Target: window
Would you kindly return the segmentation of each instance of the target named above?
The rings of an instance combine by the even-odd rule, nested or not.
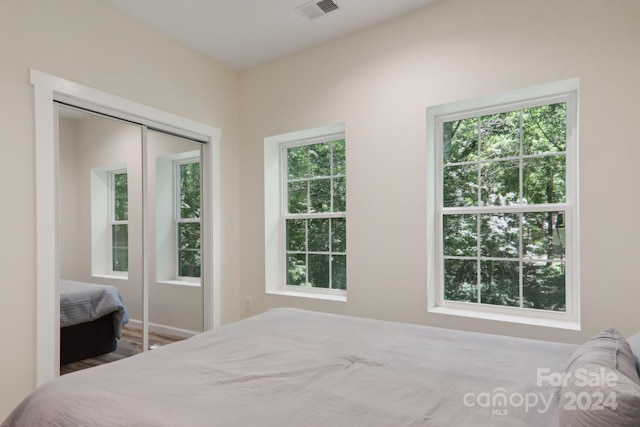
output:
[[[200,181],[200,160],[175,161],[177,197],[176,216],[177,245],[176,256],[178,277],[201,277],[201,233],[200,210],[201,200]]]
[[[126,169],[117,171],[109,172],[111,201],[110,206],[111,240],[111,268],[113,273],[122,273],[128,271],[128,177]]]
[[[91,275],[98,277],[105,277],[117,279],[127,279],[129,267],[129,204],[128,195],[129,183],[128,168],[126,163],[120,163],[91,169],[90,195],[91,199]]]
[[[267,293],[342,301],[346,301],[347,280],[346,143],[344,125],[340,124],[265,138],[265,263],[266,289]]]
[[[200,286],[202,274],[202,231],[201,155],[199,150],[191,150],[156,157],[156,259],[155,268],[157,281],[166,284],[193,286]]]
[[[285,185],[286,209],[283,215],[286,247],[286,285],[346,290],[346,196],[345,139],[338,139],[333,141],[283,145],[282,152],[282,159],[286,167]]]
[[[91,275],[119,279],[127,279],[129,269],[129,178],[126,162],[112,165],[91,169]]]
[[[497,105],[483,105],[477,108],[434,114],[434,145],[435,199],[433,205],[437,207],[431,230],[435,239],[432,246],[437,248],[432,308],[438,307],[469,312],[572,321],[577,319],[574,249],[576,208],[576,109],[575,92],[565,92]]]

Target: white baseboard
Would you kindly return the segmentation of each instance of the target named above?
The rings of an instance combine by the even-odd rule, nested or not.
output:
[[[188,338],[194,336],[199,332],[174,327],[170,326],[153,323],[149,322],[149,331],[153,333],[168,335],[172,335],[184,338]],[[130,319],[126,326],[135,329],[142,330],[142,321],[134,319]]]

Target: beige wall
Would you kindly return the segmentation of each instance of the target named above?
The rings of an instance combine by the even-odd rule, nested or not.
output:
[[[441,0],[419,11],[304,52],[247,71],[241,74],[242,171],[241,212],[243,258],[253,263],[240,271],[246,297],[252,297],[254,311],[285,305],[325,311],[541,339],[579,342],[611,325],[628,334],[640,329],[636,314],[640,281],[634,267],[639,254],[640,230],[635,225],[640,204],[638,159],[640,151],[635,123],[639,114],[640,28],[640,5],[637,1],[565,0]],[[425,109],[430,106],[575,77],[580,79],[579,110],[580,156],[581,284],[582,331],[578,332],[427,313],[426,234]],[[263,170],[264,137],[342,122],[346,124],[348,183],[348,299],[346,303],[264,295]]]
[[[79,280],[83,273],[82,262],[78,261],[86,249],[77,243],[81,241],[81,231],[78,225],[80,218],[80,185],[84,182],[80,178],[78,170],[79,158],[77,121],[69,118],[60,117],[58,126],[59,138],[59,173],[58,177],[60,190],[58,196],[58,220],[60,237],[59,238],[59,259],[60,277],[72,280]]]
[[[3,274],[2,289],[4,297],[0,301],[0,419],[4,417],[35,385],[35,266],[34,99],[29,73],[32,68],[216,127],[222,130],[221,146],[222,212],[223,245],[222,262],[227,268],[222,270],[223,292],[223,321],[227,322],[239,316],[225,307],[241,307],[239,285],[233,272],[236,261],[238,227],[235,220],[238,214],[237,192],[238,188],[238,78],[237,74],[126,16],[117,10],[97,0],[1,0],[0,6],[0,145],[3,155],[0,177],[3,208],[0,212],[0,270]]]

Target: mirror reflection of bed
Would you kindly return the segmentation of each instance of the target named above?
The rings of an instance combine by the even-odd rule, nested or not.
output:
[[[94,284],[65,280],[59,280],[60,304],[60,365],[64,366],[76,362],[114,352],[118,349],[118,339],[122,338],[122,330],[129,320],[129,316],[123,296],[115,286]],[[76,370],[71,367],[67,367],[65,371]],[[118,354],[123,354],[122,344]]]
[[[142,352],[142,330],[128,325],[129,316],[124,297],[115,286],[72,281],[61,279],[59,283],[60,295],[60,371],[61,375],[119,360]],[[149,342],[151,348],[168,344],[183,339],[183,337],[165,334],[150,333]]]
[[[99,115],[59,104],[58,109],[59,175],[58,204],[60,295],[60,370],[63,374],[117,360],[143,352],[143,330],[145,319],[148,323],[148,349],[186,338],[203,330],[203,300],[199,277],[179,278],[176,269],[195,276],[200,274],[198,270],[169,260],[183,235],[171,223],[175,209],[167,208],[167,204],[183,200],[175,192],[175,171],[183,164],[186,172],[196,170],[191,165],[200,161],[200,144],[171,135],[149,130],[139,125]],[[198,206],[187,220],[193,241],[199,245]],[[199,251],[182,251],[183,257],[199,258]],[[147,254],[143,240],[143,227],[147,230]],[[142,292],[145,279],[148,284],[148,293]],[[199,199],[199,183],[194,196],[185,196]],[[199,167],[195,173],[197,184],[200,178]],[[149,262],[145,271],[144,265],[145,258]]]

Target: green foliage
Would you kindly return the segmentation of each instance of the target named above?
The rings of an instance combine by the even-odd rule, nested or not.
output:
[[[323,212],[346,212],[345,140],[306,145],[287,149],[288,200],[287,198],[288,212],[292,214]]]
[[[443,171],[443,201],[445,207],[460,207],[477,206],[478,202],[478,185],[477,181],[478,169],[477,165],[464,164],[455,166],[446,166]]]
[[[128,221],[128,176],[126,172],[122,173],[113,174],[114,186],[114,221]]]
[[[527,308],[536,308],[557,311],[564,311],[566,306],[565,289],[565,264],[560,262],[532,262],[523,264],[523,306]]]
[[[519,306],[519,274],[517,261],[499,261],[489,260],[480,262],[481,276],[481,303],[487,304],[507,306]]]
[[[178,226],[178,276],[183,277],[201,277],[201,227],[199,221],[179,221]],[[179,165],[180,209],[180,220],[196,220],[200,218],[201,206],[201,189],[200,162],[191,162]]]
[[[178,223],[178,275],[182,277],[200,277],[201,261],[200,256],[201,242],[200,223],[194,222],[188,223]]]
[[[566,202],[566,103],[559,103],[503,113],[482,116],[443,123],[443,207],[522,206]],[[443,220],[445,299],[449,300],[560,311],[565,310],[565,258],[564,211],[552,210],[540,212],[445,214]],[[522,282],[522,299],[519,291]]]
[[[470,118],[453,122],[448,122],[444,123],[443,132],[443,155],[444,163],[450,163],[473,162],[478,160],[478,118]]]
[[[112,270],[116,272],[128,272],[128,224],[112,224]],[[128,221],[128,176],[127,172],[113,173],[113,221]]]
[[[346,263],[346,255],[335,255],[335,254],[331,257],[332,269],[332,285],[331,287],[335,289],[346,290],[347,285],[346,270],[347,272]]]
[[[445,276],[444,278],[445,290],[445,299],[454,301],[477,302],[478,298],[477,275],[477,262],[472,260],[449,259],[445,258],[444,263]]]
[[[200,218],[200,213],[201,192],[200,185],[200,162],[193,162],[180,165],[180,216],[182,219],[191,218]]]
[[[286,219],[288,268],[287,283],[291,285],[332,288],[337,289],[346,289],[346,218],[321,218],[319,219]]]
[[[128,272],[128,224],[118,224],[116,225],[112,225],[112,270],[118,272]]]
[[[306,254],[292,253],[294,254],[289,253],[287,256],[287,284],[297,286],[312,286],[306,279],[307,272],[306,263]]]

